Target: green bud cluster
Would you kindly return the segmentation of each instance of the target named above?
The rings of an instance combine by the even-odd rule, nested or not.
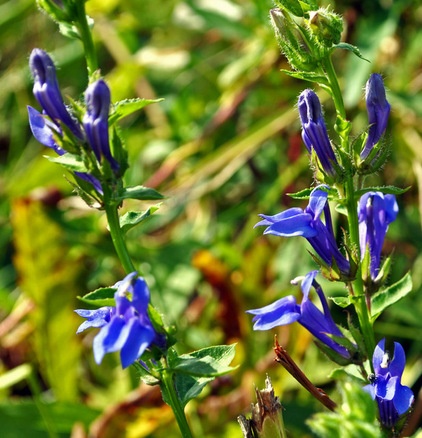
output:
[[[310,4],[304,9],[301,3],[299,9],[295,3],[294,8],[289,0],[288,2],[278,2],[279,7],[275,8],[270,11],[271,22],[275,31],[276,36],[281,50],[294,70],[305,72],[314,72],[322,60],[328,57],[340,41],[343,28],[343,22],[340,16],[324,8],[314,9],[308,9],[315,5]]]

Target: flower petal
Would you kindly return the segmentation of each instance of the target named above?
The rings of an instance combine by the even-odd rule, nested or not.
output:
[[[254,330],[268,330],[274,327],[289,324],[297,321],[300,317],[300,307],[297,305],[295,296],[289,296],[282,298],[271,304],[262,308],[249,310],[245,313],[256,315],[253,319],[254,323]]]
[[[125,368],[137,360],[144,352],[154,338],[155,334],[154,330],[151,325],[144,325],[140,323],[139,319],[135,318],[132,318],[127,325],[128,334],[124,345],[121,350],[120,355],[123,368]]]

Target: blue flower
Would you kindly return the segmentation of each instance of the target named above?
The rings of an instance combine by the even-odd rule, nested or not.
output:
[[[59,155],[63,155],[68,152],[56,143],[56,137],[63,137],[63,133],[61,123],[67,126],[72,133],[76,136],[79,141],[84,141],[85,136],[78,122],[71,117],[63,101],[58,84],[54,64],[48,54],[40,49],[34,49],[31,54],[29,62],[34,81],[33,93],[43,109],[43,114],[30,106],[27,107],[30,127],[35,138],[42,144],[52,149]],[[90,183],[98,193],[102,194],[103,192],[101,185],[98,179],[87,173],[75,172],[76,176]]]
[[[254,330],[268,330],[277,326],[290,324],[297,321],[311,333],[321,342],[348,360],[351,355],[345,347],[335,342],[329,335],[343,337],[343,334],[332,319],[327,301],[320,285],[314,280],[319,271],[312,271],[305,276],[301,284],[301,289],[303,294],[303,298],[300,306],[298,305],[294,296],[287,296],[263,308],[250,310],[247,313],[253,314]],[[312,302],[309,298],[310,291],[312,286],[315,288],[321,303],[323,311],[319,310]]]
[[[380,270],[380,262],[382,249],[385,237],[390,223],[396,219],[398,212],[398,206],[394,195],[390,194],[384,194],[380,192],[368,192],[360,198],[358,206],[358,212],[361,258],[364,259],[366,251],[369,251],[370,261],[370,274],[372,279],[375,280]]]
[[[380,140],[386,129],[391,108],[386,98],[386,93],[382,77],[378,74],[372,74],[367,82],[365,92],[369,126],[368,136],[364,147],[360,155],[363,160],[369,155],[372,149]]]
[[[115,293],[116,307],[105,307],[92,311],[81,309],[74,312],[87,319],[79,328],[77,333],[91,327],[102,328],[93,340],[93,349],[95,361],[100,364],[105,354],[113,352],[120,351],[120,356],[123,368],[125,368],[137,360],[145,351],[155,339],[156,334],[147,312],[150,295],[146,282],[143,278],[137,276],[137,272],[132,272],[114,286],[118,289]]]
[[[85,99],[87,110],[83,119],[83,123],[89,143],[99,163],[103,155],[108,161],[115,172],[120,168],[117,162],[112,156],[110,150],[108,126],[108,119],[111,100],[109,88],[105,82],[100,79],[89,86],[85,93]]]
[[[30,106],[27,106],[30,127],[33,134],[37,141],[46,146],[54,150],[59,156],[63,155],[67,152],[56,143],[55,136],[57,135],[61,136],[61,129],[58,127],[43,115],[39,112]],[[76,176],[90,183],[98,193],[102,194],[103,192],[101,184],[98,179],[88,173],[74,172]]]
[[[263,234],[271,234],[284,237],[299,236],[305,237],[312,246],[322,261],[328,266],[336,265],[341,273],[347,277],[350,273],[350,263],[342,254],[338,249],[333,231],[329,206],[327,201],[328,195],[323,186],[317,186],[311,193],[308,206],[303,210],[299,208],[291,208],[281,213],[271,216],[260,214],[263,219],[254,226],[267,226]],[[320,217],[324,211],[325,225],[322,221]]]
[[[79,140],[83,140],[84,136],[83,132],[79,124],[69,113],[63,101],[56,75],[56,70],[53,61],[47,53],[40,49],[35,48],[31,53],[29,61],[30,69],[34,79],[33,94],[43,109],[44,113],[49,116],[52,121],[60,128],[60,122],[64,124]]]
[[[298,106],[302,127],[302,137],[308,151],[310,154],[314,150],[321,164],[322,168],[329,176],[333,177],[337,174],[336,170],[339,166],[330,141],[323,116],[320,102],[317,94],[308,88],[299,95]]]
[[[406,360],[403,348],[399,343],[394,342],[394,350],[392,359],[385,349],[385,339],[382,339],[375,348],[373,356],[373,361],[374,375],[370,378],[371,383],[364,388],[378,404],[381,423],[388,428],[392,428],[397,422],[400,416],[406,413],[410,408],[414,399],[413,391],[408,387],[401,384],[401,379],[404,369]]]

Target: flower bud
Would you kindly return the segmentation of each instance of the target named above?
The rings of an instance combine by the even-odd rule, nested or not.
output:
[[[75,121],[69,113],[63,101],[56,76],[56,70],[53,61],[47,53],[40,49],[34,49],[30,56],[29,65],[34,81],[33,92],[35,97],[45,112],[59,128],[61,121],[78,139],[83,140],[84,136],[79,124]]]
[[[364,147],[360,155],[361,159],[365,159],[369,155],[373,148],[380,140],[386,129],[390,112],[390,105],[387,100],[383,80],[380,74],[372,74],[367,82],[365,90],[365,94],[368,117],[369,127],[368,136]]]
[[[299,113],[302,125],[302,137],[307,149],[309,153],[315,152],[324,172],[334,178],[337,174],[336,170],[339,166],[330,141],[322,113],[322,108],[318,97],[311,89],[306,89],[299,95],[298,105]]]
[[[343,30],[343,22],[340,16],[323,8],[321,8],[316,11],[311,11],[309,15],[311,17],[306,22],[312,38],[318,42],[318,43],[323,49],[328,50],[334,45],[339,43],[341,39],[341,34]]]
[[[98,80],[86,89],[85,96],[87,111],[83,119],[83,123],[86,133],[88,141],[99,163],[103,155],[110,164],[113,170],[116,171],[120,168],[117,162],[112,156],[110,149],[108,126],[108,119],[111,100],[109,86],[102,80]]]
[[[274,29],[278,43],[282,52],[285,56],[292,67],[299,71],[314,72],[316,67],[316,61],[313,56],[312,52],[302,32],[300,27],[288,14],[288,13],[278,8],[274,8],[270,12],[271,23]]]

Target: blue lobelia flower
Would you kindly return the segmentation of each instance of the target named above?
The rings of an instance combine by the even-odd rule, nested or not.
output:
[[[321,164],[322,168],[329,176],[334,177],[336,174],[336,170],[339,166],[330,141],[323,116],[320,102],[316,93],[309,89],[305,89],[300,95],[298,101],[298,108],[302,126],[302,137],[308,151],[310,154],[314,150]]]
[[[101,157],[104,156],[110,164],[113,170],[116,171],[120,168],[117,162],[111,155],[109,140],[108,121],[111,99],[109,88],[104,80],[100,79],[89,86],[85,93],[85,99],[87,110],[83,119],[83,123],[89,143],[98,161],[101,162]]]
[[[258,215],[264,219],[254,226],[268,226],[263,233],[284,237],[301,236],[306,238],[318,255],[322,262],[331,267],[334,263],[338,268],[341,274],[348,276],[350,273],[350,263],[342,254],[337,246],[333,230],[329,206],[327,201],[328,195],[323,186],[317,186],[311,193],[308,206],[303,210],[299,208],[291,208],[274,216]],[[324,211],[325,225],[321,219],[321,215]]]
[[[329,335],[343,337],[343,334],[332,319],[327,301],[320,285],[314,280],[319,271],[312,271],[303,278],[301,285],[301,289],[303,293],[303,298],[300,306],[298,305],[294,296],[287,296],[269,305],[259,309],[248,310],[247,313],[253,314],[254,330],[267,330],[279,326],[290,324],[296,321],[303,326],[321,342],[348,360],[351,355],[345,347],[335,342]],[[321,303],[323,311],[320,310],[313,304],[309,298],[310,291],[312,286],[315,288]],[[296,285],[296,279],[291,282]]]
[[[56,70],[53,61],[47,53],[40,49],[35,48],[31,53],[29,61],[30,70],[34,79],[33,94],[43,109],[44,113],[49,116],[52,121],[60,128],[60,122],[64,124],[79,140],[84,140],[84,134],[79,124],[69,113],[64,103],[59,87],[56,75]]]
[[[358,206],[358,213],[360,242],[361,258],[364,258],[366,251],[369,251],[370,261],[370,274],[372,279],[375,280],[380,270],[380,265],[381,253],[385,237],[390,223],[396,219],[398,212],[398,207],[395,196],[391,194],[384,194],[380,192],[368,192],[360,198]]]
[[[35,109],[30,106],[27,106],[30,128],[35,138],[42,144],[54,150],[59,156],[66,154],[66,151],[58,145],[55,139],[55,135],[61,136],[61,129]],[[98,193],[102,194],[103,192],[101,184],[98,179],[88,173],[74,172],[76,176],[90,183]]]
[[[148,287],[143,278],[137,277],[137,273],[133,272],[115,285],[117,289],[115,296],[116,307],[104,307],[94,310],[79,309],[74,311],[79,315],[88,319],[79,326],[77,333],[91,327],[102,328],[93,340],[93,349],[95,361],[100,364],[105,354],[113,352],[120,351],[120,356],[123,368],[125,368],[137,360],[145,351],[155,339],[156,334],[147,312],[150,295]]]
[[[85,137],[83,132],[79,124],[69,113],[63,101],[58,84],[54,64],[48,54],[40,49],[34,49],[31,54],[30,59],[30,67],[34,80],[33,93],[43,109],[43,114],[30,106],[27,107],[30,127],[35,138],[42,144],[52,149],[59,155],[63,155],[67,152],[56,143],[55,136],[62,137],[63,133],[61,123],[67,126],[70,131],[74,134],[79,141],[83,141]],[[90,183],[98,193],[102,194],[103,192],[101,185],[97,178],[87,173],[75,172],[76,176]]]
[[[365,90],[369,127],[368,136],[364,147],[360,155],[363,160],[369,155],[372,149],[379,141],[385,132],[387,125],[391,107],[386,98],[386,94],[382,77],[378,74],[372,74],[367,82]]]
[[[406,360],[403,348],[399,343],[394,342],[394,351],[392,359],[385,349],[385,339],[382,339],[375,348],[373,356],[373,362],[374,374],[370,378],[371,383],[363,388],[370,393],[373,399],[377,401],[381,423],[388,428],[392,428],[397,422],[400,416],[406,413],[410,408],[414,399],[413,391],[408,387],[401,384],[401,379],[404,369]]]

